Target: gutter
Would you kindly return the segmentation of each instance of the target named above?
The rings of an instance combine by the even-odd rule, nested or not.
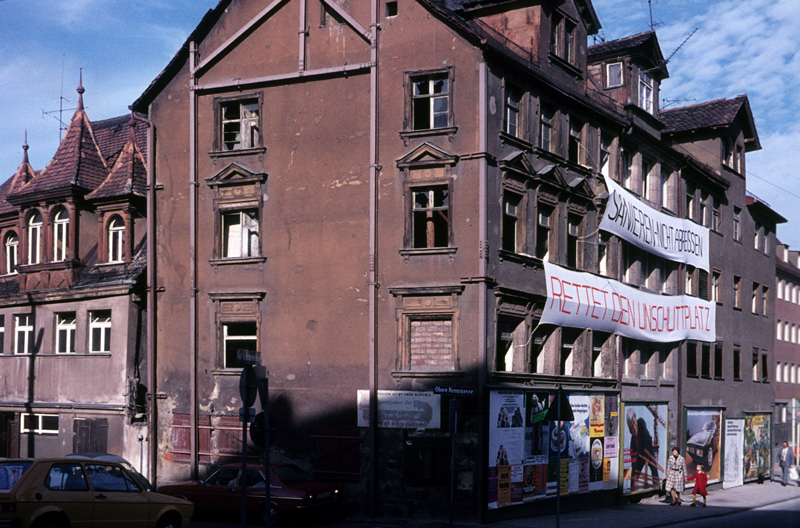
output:
[[[196,128],[197,86],[196,70],[198,52],[196,41],[190,41],[189,46],[190,97],[189,102],[189,207],[189,234],[190,254],[189,258],[190,294],[189,310],[190,314],[189,328],[190,413],[191,432],[190,437],[190,474],[192,479],[198,479],[198,427],[197,404],[197,339],[196,335],[197,319],[197,274],[196,270],[197,258],[197,227],[196,223],[197,209],[197,178],[196,155],[197,132]]]
[[[369,450],[370,454],[369,473],[369,515],[376,518],[377,512],[378,479],[377,456],[378,387],[379,381],[377,335],[377,298],[379,285],[377,281],[376,265],[377,257],[377,206],[378,184],[378,73],[377,65],[378,61],[378,0],[372,0],[371,5],[371,17],[370,26],[372,34],[370,45],[371,60],[370,71],[370,146],[369,161],[370,165],[369,206],[369,311],[369,393]]]

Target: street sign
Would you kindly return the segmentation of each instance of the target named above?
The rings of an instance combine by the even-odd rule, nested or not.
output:
[[[246,421],[251,423],[255,421],[256,415],[256,409],[249,407],[243,407],[239,409],[239,421],[242,422]]]
[[[473,387],[464,387],[442,386],[434,386],[434,393],[439,394],[443,394],[455,396],[476,396],[476,389]]]
[[[252,407],[255,402],[257,394],[257,389],[258,381],[256,377],[255,371],[252,365],[245,365],[242,370],[239,386],[240,394],[242,401],[244,407]]]

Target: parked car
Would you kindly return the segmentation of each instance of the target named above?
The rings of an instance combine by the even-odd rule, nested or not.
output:
[[[120,456],[108,453],[94,452],[89,452],[87,453],[73,453],[65,455],[66,458],[83,458],[106,461],[114,462],[118,463],[127,469],[131,474],[144,489],[151,492],[154,488],[147,478],[136,470],[134,466],[127,460]]]
[[[45,459],[11,459],[0,461],[0,526],[23,528],[66,528],[79,526],[94,527],[124,526],[128,528],[179,528],[188,526],[194,507],[189,501],[147,490],[141,486],[129,471],[119,463],[79,458],[49,458]]]
[[[271,464],[270,487],[270,504],[268,509],[266,501],[264,465],[248,464],[242,479],[242,464],[227,464],[220,467],[204,480],[178,483],[159,487],[159,492],[190,500],[195,504],[196,511],[219,512],[238,514],[241,510],[242,481],[246,484],[247,514],[265,520],[269,514],[271,522],[290,512],[313,511],[333,506],[339,502],[339,490],[330,484],[315,479],[301,468],[293,464],[277,464]]]

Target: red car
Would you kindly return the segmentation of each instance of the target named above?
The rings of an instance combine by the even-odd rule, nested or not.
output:
[[[291,464],[271,464],[270,507],[266,508],[264,465],[248,464],[244,476],[247,488],[247,514],[266,520],[266,515],[270,515],[271,522],[287,512],[309,511],[332,506],[338,503],[339,497],[338,489],[327,483],[316,480],[298,466]],[[195,504],[195,511],[215,512],[237,514],[241,511],[241,497],[242,469],[241,464],[228,464],[220,467],[201,482],[191,481],[167,485],[159,487],[159,493],[187,499]]]

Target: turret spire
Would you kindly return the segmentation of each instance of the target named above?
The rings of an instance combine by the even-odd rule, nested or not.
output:
[[[82,68],[80,68],[80,76],[79,85],[77,89],[77,93],[79,94],[78,100],[77,107],[78,110],[82,110],[84,109],[83,98],[83,94],[85,90],[82,84]]]

